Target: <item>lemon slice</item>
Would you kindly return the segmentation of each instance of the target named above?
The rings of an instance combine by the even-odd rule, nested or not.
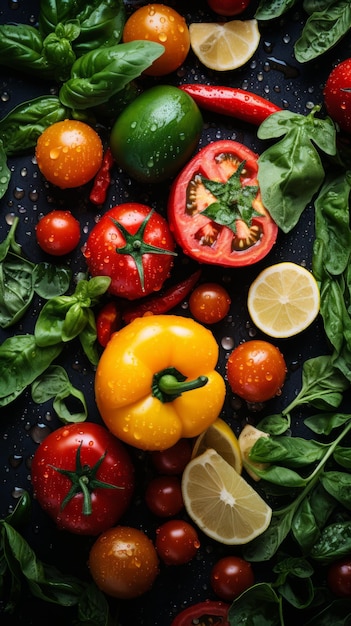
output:
[[[192,458],[194,458],[202,453],[209,448],[213,449],[233,467],[240,474],[242,470],[242,458],[238,440],[230,427],[225,421],[218,417],[215,422],[201,434],[197,438],[193,447]]]
[[[233,70],[243,65],[253,56],[260,42],[260,35],[257,20],[252,19],[243,21],[239,20],[235,20],[222,23],[191,23],[189,26],[190,42],[192,50],[204,66],[213,70],[222,71]]]
[[[208,536],[221,543],[229,545],[237,545],[246,544],[264,531],[270,523],[272,511],[268,505],[242,476],[213,449],[208,449],[200,455],[192,459],[185,468],[182,478],[182,494],[187,513],[197,526]]]
[[[282,262],[264,269],[252,283],[249,290],[247,303],[250,316],[254,324],[268,336],[276,338],[287,338],[295,335],[306,329],[314,320],[319,312],[320,302],[320,295],[317,283],[310,271],[300,265],[290,262]]]
[[[269,437],[269,434],[262,431],[251,425],[247,424],[242,430],[240,434],[239,433],[238,443],[242,458],[243,465],[247,473],[256,481],[260,480],[260,477],[255,473],[254,468],[261,469],[266,469],[269,464],[256,462],[249,460],[250,451],[253,446],[257,440],[261,437]]]

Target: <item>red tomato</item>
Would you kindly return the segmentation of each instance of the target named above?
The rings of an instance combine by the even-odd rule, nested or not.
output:
[[[225,288],[218,284],[214,283],[204,283],[195,288],[189,299],[189,308],[192,315],[196,320],[204,324],[209,324],[216,323],[224,319],[228,313],[231,305],[231,300],[229,295]]]
[[[182,494],[181,485],[179,478],[175,476],[157,476],[151,480],[148,484],[145,495],[145,499],[148,507],[154,514],[160,517],[171,517],[178,514],[182,509],[184,505]]]
[[[88,125],[80,121],[67,119],[53,124],[46,129],[38,139],[36,149],[36,157],[39,169],[47,180],[61,188],[74,188],[85,184],[95,176],[101,165],[103,154],[103,147],[99,135]]]
[[[88,535],[96,535],[115,524],[126,510],[130,502],[134,487],[134,469],[126,448],[111,434],[103,427],[97,424],[85,422],[61,427],[47,436],[34,455],[31,470],[31,476],[35,496],[42,507],[55,521],[59,528],[67,530],[73,533]],[[84,494],[81,486],[84,482]]]
[[[227,602],[231,602],[244,591],[254,584],[254,575],[250,563],[239,557],[233,556],[228,556],[221,559],[212,567],[210,579],[212,588],[216,595]]]
[[[175,444],[168,449],[152,452],[150,457],[155,468],[160,474],[173,475],[181,474],[190,460],[192,453],[192,447],[190,441],[187,439],[182,438]]]
[[[336,66],[331,72],[326,82],[324,90],[324,100],[327,111],[331,118],[339,125],[341,129],[349,133],[351,132],[351,93],[350,89],[351,81],[351,58],[348,58]]]
[[[338,597],[351,598],[351,556],[344,559],[336,562],[332,564],[329,568],[327,578],[328,585],[331,591]]]
[[[190,37],[188,28],[185,19],[172,8],[163,4],[150,4],[139,8],[128,18],[123,31],[123,41],[128,42],[138,40],[147,40],[162,44],[165,49],[164,53],[152,63],[154,64],[143,73],[153,76],[160,76],[168,74],[180,67],[187,57],[190,47]]]
[[[206,600],[206,601],[198,603],[185,609],[175,617],[170,626],[193,626],[197,624],[201,625],[210,624],[213,626],[230,626],[229,622],[227,618],[230,605],[219,601],[212,601]]]
[[[131,599],[140,596],[151,588],[159,572],[159,562],[155,548],[152,542],[143,531],[130,527],[117,526],[108,530],[100,535],[90,550],[89,559],[89,566],[91,574],[97,586],[105,593],[113,597],[124,599]]]
[[[114,207],[105,213],[89,234],[84,254],[90,273],[94,276],[104,275],[111,277],[110,293],[131,300],[145,296],[155,291],[160,290],[165,280],[169,276],[174,252],[174,242],[167,221],[159,214],[146,205],[135,203],[127,203]]]
[[[65,255],[73,251],[77,246],[80,240],[81,233],[80,228],[80,224],[69,211],[55,210],[41,218],[36,226],[36,238],[39,245],[46,253],[56,256],[60,256]]]
[[[229,140],[221,140],[209,144],[195,155],[180,173],[172,184],[168,206],[169,223],[177,242],[186,254],[199,262],[227,267],[234,267],[251,265],[266,256],[276,241],[278,228],[262,204],[258,188],[257,176],[258,170],[258,156],[245,146],[237,142]],[[232,182],[230,194],[227,185],[231,177]],[[247,207],[243,210],[242,203]],[[246,214],[245,220],[241,215]]]
[[[167,521],[156,530],[156,549],[159,556],[166,565],[182,565],[192,560],[195,556],[200,546],[200,543],[197,532],[193,526],[185,521],[176,519]]]
[[[213,11],[219,15],[226,16],[233,16],[238,15],[244,11],[249,5],[251,0],[207,0],[209,6]]]
[[[252,340],[241,344],[234,349],[230,355],[227,364],[227,375],[229,384],[234,394],[236,394],[249,402],[263,402],[272,398],[279,393],[285,381],[287,369],[284,358],[279,349],[266,341],[258,340]]]

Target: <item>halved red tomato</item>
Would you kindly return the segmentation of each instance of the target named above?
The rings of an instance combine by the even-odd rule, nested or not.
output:
[[[169,199],[168,212],[170,227],[177,242],[186,254],[201,263],[219,265],[223,267],[236,267],[250,265],[259,261],[269,253],[277,239],[278,227],[262,204],[257,178],[258,168],[258,155],[241,143],[230,140],[221,140],[210,144],[198,152],[179,174],[172,185]]]
[[[194,626],[194,624],[200,624],[204,626],[230,626],[227,615],[230,605],[220,601],[213,601],[207,600],[190,606],[177,615],[172,622],[170,626]]]

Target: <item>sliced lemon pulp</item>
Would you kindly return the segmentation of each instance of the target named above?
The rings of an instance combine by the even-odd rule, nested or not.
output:
[[[268,468],[268,464],[264,463],[255,462],[250,460],[249,456],[251,449],[257,440],[261,437],[269,437],[268,433],[266,433],[249,424],[247,424],[242,430],[239,435],[238,442],[240,450],[242,457],[243,465],[248,474],[256,481],[260,480],[260,477],[255,472],[255,468],[259,469],[259,470]]]
[[[247,303],[250,316],[254,324],[267,335],[276,338],[287,338],[295,335],[306,329],[314,320],[319,312],[320,302],[320,295],[317,283],[311,272],[299,265],[291,262],[283,262],[271,266],[263,270],[252,283],[249,290]]]
[[[242,470],[242,458],[238,440],[230,427],[225,421],[220,418],[218,418],[211,426],[198,436],[193,447],[192,458],[198,456],[208,449],[212,448],[233,467],[240,474]]]
[[[233,70],[243,65],[253,56],[260,42],[260,35],[257,20],[252,19],[250,20],[234,20],[222,23],[191,23],[189,27],[190,40],[191,48],[202,64],[211,69],[219,71],[224,71]]]
[[[271,520],[272,511],[269,506],[242,476],[213,449],[208,449],[200,455],[192,459],[185,468],[182,478],[182,494],[187,513],[197,526],[208,536],[221,543],[229,545],[239,545],[247,543],[266,530]]]

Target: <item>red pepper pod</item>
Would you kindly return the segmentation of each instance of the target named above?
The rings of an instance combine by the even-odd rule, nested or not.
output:
[[[92,189],[89,197],[91,202],[96,205],[100,205],[104,203],[106,199],[107,191],[111,181],[111,170],[114,163],[114,159],[110,148],[107,148],[104,154],[101,166],[95,177]]]
[[[96,323],[97,337],[99,344],[105,348],[113,333],[120,329],[122,325],[121,311],[117,302],[111,300],[111,301],[104,305],[99,311],[96,318]]]
[[[217,86],[202,84],[184,84],[179,87],[193,98],[199,107],[216,113],[226,115],[258,126],[268,117],[274,113],[281,111],[282,109],[261,96],[242,89],[223,86]]]

